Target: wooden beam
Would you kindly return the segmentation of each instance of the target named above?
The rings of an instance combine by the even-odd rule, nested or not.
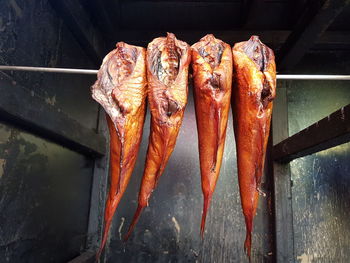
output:
[[[121,15],[121,10],[120,1],[118,0],[105,0],[105,5],[109,19],[111,22],[115,31],[120,29],[121,19],[120,21]]]
[[[308,1],[310,2],[310,0],[289,0],[290,8],[292,9],[290,9],[293,15],[293,22],[297,24],[300,19],[300,15],[303,14],[304,11],[307,5]]]
[[[283,163],[273,162],[274,186],[274,199],[275,229],[276,263],[291,263],[295,261],[294,254],[294,243],[293,220],[291,180],[290,167],[289,163]],[[288,136],[288,114],[287,93],[287,89],[290,82],[288,81],[282,83],[282,87],[278,91],[278,96],[274,104],[274,109],[272,125],[273,143],[279,142]]]
[[[115,34],[119,34],[118,33],[122,25],[121,24],[121,4],[119,0],[106,0],[100,2],[104,2],[108,20],[109,20],[112,26],[113,30],[106,38],[108,41],[106,45],[109,50],[114,49],[115,47],[116,42],[114,38]],[[95,0],[91,0],[95,2],[97,1]]]
[[[173,33],[180,39],[186,41],[190,44],[192,44],[196,42],[205,35],[210,33],[215,35],[215,37],[219,38],[228,43],[232,45],[237,42],[244,41],[248,40],[252,34],[259,35],[263,42],[273,44],[278,44],[283,43],[288,36],[291,31],[269,31],[237,30],[174,30]],[[146,45],[155,38],[166,35],[166,31],[133,30],[122,30],[118,32],[115,38],[119,41],[124,41],[130,43],[138,43]]]
[[[193,3],[216,3],[220,4],[221,3],[225,3],[230,2],[239,3],[243,0],[126,0],[129,2],[156,2],[173,3],[177,2],[184,3],[188,2]],[[127,1],[123,0],[121,0],[125,2]]]
[[[94,263],[95,261],[95,253],[90,251],[86,251],[82,253],[82,254],[75,258],[67,262],[68,263]]]
[[[195,29],[199,28],[211,30],[217,28],[220,30],[226,29],[230,29],[240,21],[240,11],[241,5],[240,1],[208,1],[204,2],[182,1],[158,1],[120,1],[121,7],[122,29],[133,30],[143,29],[146,30],[154,30]]]
[[[173,31],[179,39],[186,41],[190,44],[197,42],[200,38],[209,33],[215,34],[215,36],[232,45],[235,43],[248,40],[251,35],[258,35],[262,40],[266,44],[278,46],[286,41],[291,32],[287,30],[260,30],[256,31],[252,30],[212,30],[208,31],[200,30],[177,30]],[[120,41],[124,41],[128,43],[146,46],[154,38],[166,35],[166,31],[133,30],[120,30],[115,36],[115,42]],[[332,45],[341,45],[350,46],[350,31],[330,31],[325,33],[316,41],[316,45],[321,45],[325,46]]]
[[[44,99],[20,86],[9,78],[2,78],[0,81],[0,119],[12,124],[17,125],[22,128],[40,136],[51,140],[73,150],[92,157],[103,156],[106,151],[105,147],[106,141],[104,137],[96,132],[81,125],[80,123],[66,115],[66,114],[55,107],[45,102]]]
[[[94,27],[90,20],[90,18],[88,14],[81,4],[77,1],[63,0],[49,0],[52,6],[58,14],[63,20],[74,36],[82,48],[96,65],[100,66],[102,60],[106,53],[105,42],[98,30]]]
[[[104,35],[104,36],[108,36],[112,35],[115,31],[116,30],[116,26],[115,26],[110,18],[110,13],[113,10],[109,10],[111,6],[107,6],[107,3],[111,2],[111,0],[106,1],[86,0],[80,0],[81,5],[83,5],[86,9],[89,16],[93,18],[94,23],[98,28]]]
[[[350,31],[327,31],[320,37],[316,43],[316,44],[323,45],[327,45],[331,46],[336,45],[350,46]]]
[[[317,7],[314,5],[310,5],[300,17],[301,17],[294,31],[289,36],[285,43],[282,47],[277,57],[278,59],[277,64],[279,70],[288,70],[294,67],[302,58],[305,54],[328,28],[334,20],[350,2],[349,0],[324,0],[322,4]],[[311,1],[315,3],[319,1]]]
[[[273,147],[273,156],[276,161],[284,162],[288,162],[294,159],[301,157],[333,147],[350,141],[350,104],[349,104],[328,116],[296,134],[284,140]]]
[[[258,0],[245,0],[243,4],[242,17],[242,19],[241,24],[242,28],[250,29],[254,27],[255,24],[254,23],[256,17],[260,15],[258,14],[261,13],[261,10],[264,3],[264,1]]]

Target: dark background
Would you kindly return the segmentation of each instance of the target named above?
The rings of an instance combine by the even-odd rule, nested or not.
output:
[[[18,125],[4,119],[4,115],[0,114],[0,262],[65,262],[77,256],[85,247],[89,214],[92,177],[93,173],[93,160],[50,141],[24,130]],[[96,68],[81,48],[70,31],[58,17],[47,1],[0,1],[0,65],[21,65],[59,67]],[[0,72],[0,83],[3,92],[11,93],[13,88],[19,87],[30,97],[34,96],[40,99],[42,103],[65,113],[88,128],[96,128],[96,123],[98,106],[90,98],[89,87],[96,76],[71,75],[15,72]],[[27,103],[27,97],[23,97],[23,104]]]

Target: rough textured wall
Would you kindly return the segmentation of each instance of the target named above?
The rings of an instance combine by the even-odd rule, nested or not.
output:
[[[85,247],[93,166],[93,160],[24,131],[19,127],[4,121],[0,113],[0,262],[64,262],[78,255]],[[31,1],[19,0],[2,0],[0,11],[0,64],[15,65],[84,68],[95,68],[83,52],[69,31],[46,0]],[[0,72],[0,86],[10,82],[26,90],[28,96],[36,96],[41,98],[43,103],[49,104],[90,128],[96,128],[97,104],[90,99],[89,86],[94,82],[95,76],[68,75],[26,72],[7,72]],[[10,84],[7,91],[11,92]]]
[[[64,262],[78,255],[85,245],[87,222],[89,207],[92,167],[93,162],[76,153],[27,133],[8,125],[0,124],[0,254],[1,262]]]
[[[200,237],[200,223],[203,203],[200,177],[197,135],[192,91],[190,87],[189,99],[176,147],[162,176],[159,181],[158,186],[150,198],[149,207],[145,208],[137,225],[127,244],[123,244],[122,238],[126,232],[136,208],[138,193],[142,176],[148,143],[149,129],[149,113],[147,117],[139,157],[128,188],[116,213],[110,235],[110,245],[107,251],[106,262],[248,262],[243,249],[243,245],[245,237],[245,226],[240,201],[238,185],[236,162],[236,153],[231,115],[228,124],[225,150],[221,172],[209,211],[204,238],[203,242]],[[262,188],[266,193],[266,197],[261,196],[256,218],[253,239],[253,262],[272,262],[271,232],[269,226],[271,219],[271,211],[268,203],[270,191],[269,184],[264,181]]]
[[[59,19],[47,0],[32,1],[16,0],[3,0],[1,4],[0,13],[0,64],[30,66],[64,67],[81,68],[92,68],[96,70],[97,66],[92,64],[61,19]],[[45,102],[54,106],[68,114],[73,118],[79,121],[87,127],[95,128],[96,124],[97,105],[90,97],[89,87],[97,77],[89,75],[61,74],[26,72],[13,72],[7,71],[0,73],[1,78],[10,78],[17,84],[28,90],[29,94],[34,94],[41,97]]]
[[[350,212],[349,200],[350,196],[350,144],[348,143],[318,153],[295,160],[291,164],[291,176],[293,181],[292,194],[294,237],[294,249],[295,261],[304,263],[313,262],[348,262],[350,255],[349,245],[350,241],[350,226],[349,222]],[[289,131],[291,135],[303,129],[333,112],[350,103],[350,95],[349,82],[343,81],[292,81],[288,93]],[[306,57],[298,67],[298,72],[306,74],[350,74],[349,52],[335,52],[326,54],[316,53]]]

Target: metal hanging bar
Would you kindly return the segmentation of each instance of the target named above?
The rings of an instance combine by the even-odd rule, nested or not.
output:
[[[0,65],[0,70],[26,71],[39,72],[63,73],[70,74],[97,74],[98,70],[86,69],[59,68],[39,67],[16,66],[8,66]],[[350,80],[350,75],[320,75],[288,74],[278,74],[276,79],[283,80]]]
[[[350,80],[350,75],[304,75],[294,74],[277,74],[276,78],[282,80]]]
[[[84,69],[61,68],[38,67],[18,66],[6,66],[0,65],[0,70],[4,70],[23,71],[42,72],[60,73],[73,74],[97,74],[98,70]]]

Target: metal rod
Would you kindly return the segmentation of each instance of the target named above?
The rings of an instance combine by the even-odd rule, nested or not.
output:
[[[38,67],[16,66],[8,66],[0,65],[0,70],[26,71],[45,72],[59,73],[78,74],[97,74],[98,70],[86,69],[59,68]],[[278,74],[276,79],[283,80],[350,80],[350,75],[309,75],[289,74]]]
[[[97,74],[98,70],[84,69],[61,68],[55,68],[41,67],[37,67],[17,66],[6,66],[0,65],[0,70],[5,70],[24,71],[44,72],[60,73],[77,74]]]
[[[282,80],[350,80],[350,75],[300,75],[294,74],[278,74],[276,78]]]

